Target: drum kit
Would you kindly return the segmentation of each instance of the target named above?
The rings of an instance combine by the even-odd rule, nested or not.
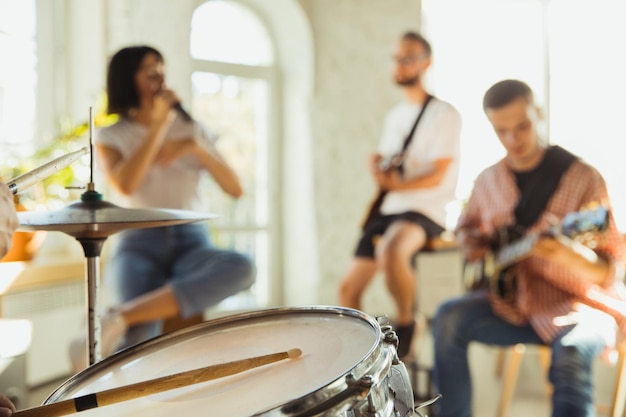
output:
[[[105,201],[95,189],[92,177],[79,201],[52,212],[18,212],[19,230],[31,231],[42,230],[63,232],[76,238],[82,245],[86,259],[88,334],[86,350],[90,366],[72,377],[54,391],[41,406],[18,411],[14,417],[55,416],[79,413],[89,416],[131,416],[144,415],[169,417],[182,413],[189,417],[210,415],[276,417],[332,416],[341,417],[409,417],[435,402],[439,396],[416,406],[407,369],[396,353],[397,337],[391,326],[360,311],[342,307],[316,306],[297,308],[273,308],[215,319],[165,334],[120,351],[105,359],[101,359],[98,291],[100,254],[103,244],[110,235],[126,229],[157,227],[202,221],[217,217],[211,214],[169,209],[126,209]],[[14,194],[61,169],[94,149],[90,146],[57,159],[6,184]]]

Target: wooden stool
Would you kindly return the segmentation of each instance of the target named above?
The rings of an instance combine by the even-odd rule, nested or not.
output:
[[[419,311],[415,311],[415,314],[420,316],[416,320],[416,331],[414,335],[414,339],[408,359],[405,359],[405,365],[409,374],[414,397],[416,404],[432,399],[438,394],[433,379],[433,369],[429,366],[419,363],[417,355],[415,351],[415,339],[417,339],[426,332],[430,330],[430,322],[431,318],[419,313]],[[416,256],[422,253],[434,253],[448,251],[458,249],[457,244],[453,233],[449,232],[444,232],[439,236],[429,239],[424,247]],[[428,415],[432,417],[436,417],[436,408],[432,406],[428,406]],[[414,267],[416,267],[416,258],[414,261]]]
[[[453,250],[458,248],[458,246],[453,233],[451,232],[444,232],[436,237],[429,239],[426,244],[422,251],[427,252],[433,252],[445,250]]]
[[[517,344],[509,348],[499,348],[496,366],[496,375],[503,378],[501,391],[496,413],[496,417],[504,417],[507,413],[510,405],[517,380],[522,357],[526,350],[526,344]],[[552,393],[552,387],[547,378],[547,374],[550,364],[550,349],[546,346],[539,346],[539,353],[540,363],[543,373],[546,377],[546,397],[549,399]]]

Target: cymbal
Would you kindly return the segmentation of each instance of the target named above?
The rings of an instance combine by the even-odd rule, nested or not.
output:
[[[101,201],[79,201],[57,210],[37,212],[21,212],[17,213],[20,225],[17,230],[26,231],[34,231],[38,230],[51,231],[60,231],[78,238],[104,238],[121,230],[137,228],[144,228],[166,226],[196,222],[218,217],[214,214],[203,213],[186,210],[170,209],[135,209],[123,208],[111,203],[99,200]]]

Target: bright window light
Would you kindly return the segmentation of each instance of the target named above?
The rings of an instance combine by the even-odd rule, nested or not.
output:
[[[36,85],[37,81],[36,66],[36,44],[35,40],[36,26],[36,12],[34,0],[0,0],[0,56],[7,58],[7,62],[0,66],[0,144],[10,150],[4,152],[5,158],[13,155],[17,156],[29,154],[34,136],[36,109]]]
[[[592,2],[581,0],[478,0],[470,2],[462,0],[423,0],[424,32],[433,44],[433,67],[429,78],[434,94],[453,103],[463,115],[460,179],[457,196],[461,202],[468,197],[474,180],[479,172],[503,156],[504,152],[482,110],[482,96],[493,83],[508,78],[517,78],[529,83],[548,118],[549,138],[551,143],[560,144],[594,165],[606,179],[619,228],[626,231],[626,195],[622,192],[621,185],[626,173],[621,144],[624,140],[620,123],[626,111],[626,103],[621,99],[626,93],[626,63],[620,53],[626,34],[623,18],[626,14],[626,2],[614,0],[599,0]],[[455,224],[459,210],[449,215],[451,224]]]
[[[219,214],[219,218],[211,222],[212,239],[218,246],[231,248],[250,255],[255,260],[257,272],[256,281],[250,292],[229,298],[216,307],[217,311],[267,306],[270,301],[270,290],[272,286],[272,244],[269,179],[269,146],[272,80],[268,70],[274,62],[273,46],[266,30],[259,18],[244,6],[226,0],[211,0],[200,5],[193,14],[190,38],[190,54],[193,59],[191,76],[192,96],[192,114],[220,136],[216,146],[238,174],[244,190],[243,196],[235,201],[224,194],[214,182],[208,181],[203,187],[203,197],[211,211]],[[242,65],[246,65],[245,71],[241,73]]]
[[[192,18],[190,43],[191,57],[195,59],[215,61],[258,66],[270,66],[274,61],[272,44],[266,30],[257,17],[248,9],[236,3],[224,0],[212,0],[203,4],[196,9]]]

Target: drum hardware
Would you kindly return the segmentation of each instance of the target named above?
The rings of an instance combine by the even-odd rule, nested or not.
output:
[[[128,209],[103,201],[102,194],[96,191],[93,179],[94,169],[93,144],[93,108],[90,108],[89,123],[90,144],[89,149],[91,170],[90,179],[80,200],[62,209],[45,212],[21,212],[17,213],[21,231],[35,231],[39,230],[60,231],[76,238],[82,246],[86,259],[86,270],[87,282],[86,287],[88,334],[86,352],[90,366],[101,360],[100,342],[101,338],[100,323],[99,288],[100,274],[99,261],[103,244],[110,235],[126,229],[167,226],[201,221],[216,217],[214,215],[183,210],[163,209]],[[54,164],[48,166],[44,171],[49,177],[60,165]],[[77,158],[72,157],[64,159],[66,166]],[[28,175],[23,181],[28,180],[30,185],[35,177]],[[24,185],[15,189],[24,189]],[[41,172],[36,178],[41,178]]]
[[[49,404],[22,410],[11,415],[15,417],[57,417],[118,403],[162,392],[233,375],[255,368],[273,363],[287,358],[292,359],[300,357],[302,353],[301,349],[295,348],[287,351],[238,360],[183,372],[115,388]]]
[[[302,408],[302,404],[298,403],[294,404],[290,407],[285,407],[280,410],[285,415],[296,417],[312,417],[322,415],[329,415],[327,410],[335,410],[332,415],[340,415],[339,411],[352,401],[359,401],[366,400],[362,410],[359,410],[359,414],[352,414],[355,416],[374,416],[376,409],[373,399],[368,395],[371,389],[374,384],[371,376],[366,376],[356,381],[354,376],[350,374],[346,376],[347,386],[341,392],[306,409]],[[351,413],[358,412],[352,408]]]
[[[433,404],[441,398],[442,398],[442,394],[437,394],[437,395],[430,399],[421,403],[415,407],[415,413],[419,415],[421,417],[428,417],[428,415],[424,414],[423,414],[418,410],[427,407]]]
[[[416,357],[405,363],[409,374],[414,397],[415,401],[422,401],[426,403],[432,399],[439,395],[435,386],[433,374],[433,369],[429,366],[419,363]],[[423,405],[425,408],[427,405]]]
[[[395,331],[390,328],[384,332],[384,338],[385,342],[392,344],[393,344],[396,349],[397,350],[399,342],[399,339]]]
[[[384,341],[393,345],[397,353],[399,343],[399,339],[391,324],[389,324],[389,319],[386,315],[384,316],[377,316],[376,318],[377,322],[381,325],[381,331],[384,336]],[[400,362],[400,359],[396,356],[394,359],[394,363]]]

